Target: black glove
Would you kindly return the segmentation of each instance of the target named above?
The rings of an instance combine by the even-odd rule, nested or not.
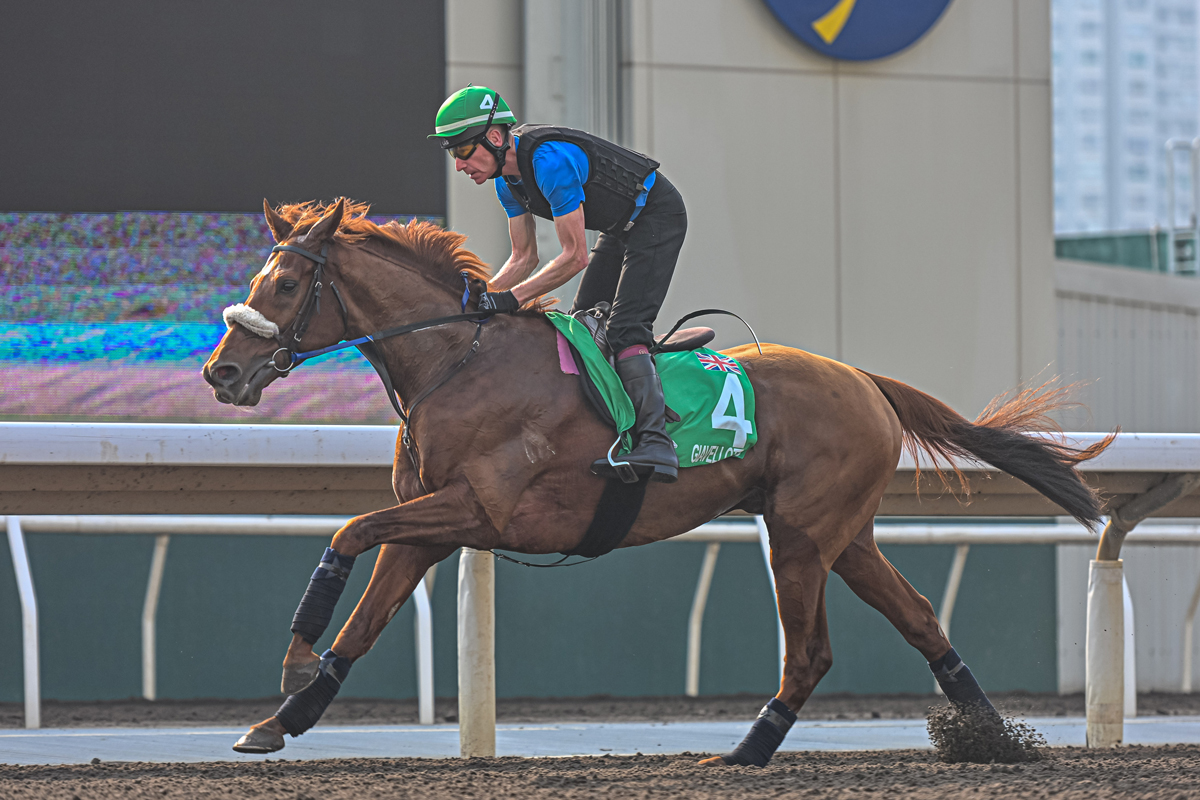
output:
[[[478,310],[483,311],[493,310],[499,313],[511,313],[517,311],[521,305],[510,289],[502,292],[483,292],[478,301]]]

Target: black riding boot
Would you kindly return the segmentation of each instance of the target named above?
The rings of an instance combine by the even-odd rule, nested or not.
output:
[[[666,408],[661,383],[650,354],[640,354],[617,360],[616,370],[634,407],[636,418],[633,432],[634,448],[629,454],[613,458],[619,462],[628,462],[640,478],[649,472],[652,481],[671,483],[678,479],[678,459],[673,442],[666,433]],[[594,473],[603,477],[620,477],[606,459],[597,459],[591,468]]]

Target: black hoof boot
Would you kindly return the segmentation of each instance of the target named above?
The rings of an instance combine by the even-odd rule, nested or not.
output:
[[[783,702],[773,697],[762,710],[743,741],[730,753],[701,760],[700,764],[709,765],[766,766],[796,720],[796,716]]]
[[[998,717],[998,713],[965,663],[952,647],[947,653],[935,661],[928,664],[944,694],[954,705],[962,707],[975,706],[983,709]]]

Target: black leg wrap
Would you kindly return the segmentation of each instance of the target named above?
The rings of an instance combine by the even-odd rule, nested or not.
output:
[[[350,668],[352,662],[347,658],[339,657],[331,650],[327,650],[322,657],[318,675],[314,682],[298,694],[290,695],[277,712],[275,717],[292,737],[297,737],[313,727],[337,694]]]
[[[943,657],[928,664],[943,692],[952,703],[958,706],[978,706],[997,713],[970,670],[952,647]]]
[[[299,635],[311,645],[317,641],[329,625],[337,602],[346,585],[347,580],[356,558],[342,555],[331,548],[327,548],[295,613],[291,628],[292,632]]]
[[[772,698],[763,708],[747,735],[732,752],[720,757],[727,765],[741,765],[766,766],[796,720],[796,716],[786,705],[776,698]]]

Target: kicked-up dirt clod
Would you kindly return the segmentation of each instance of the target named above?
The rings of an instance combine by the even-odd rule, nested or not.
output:
[[[977,706],[957,707],[950,704],[929,709],[927,728],[939,760],[949,763],[1006,764],[1040,761],[1047,741],[1030,725],[1007,716],[1000,716],[987,709]]]

